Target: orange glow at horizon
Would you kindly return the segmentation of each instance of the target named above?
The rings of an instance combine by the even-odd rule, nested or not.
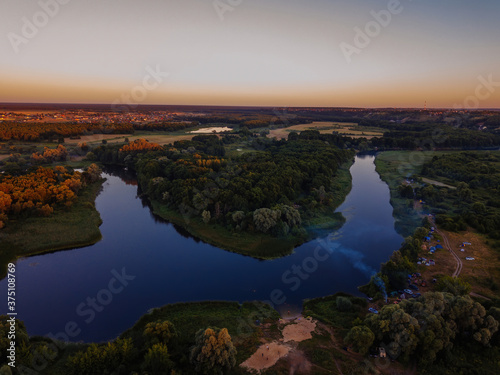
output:
[[[500,108],[500,82],[497,16],[500,12],[500,1],[484,0],[479,8],[474,3],[443,0],[438,4],[432,1],[402,2],[402,12],[392,15],[390,22],[369,39],[369,43],[347,59],[340,46],[344,43],[355,44],[357,31],[373,21],[373,12],[385,10],[387,3],[373,0],[343,2],[338,0],[246,1],[221,17],[214,9],[211,1],[187,0],[156,1],[110,0],[104,3],[98,0],[67,3],[16,50],[8,37],[0,38],[0,102],[90,103],[103,104],[121,103],[135,91],[134,104],[267,106],[368,107],[410,107],[447,108],[475,104],[480,108]],[[3,10],[5,19],[0,26],[1,35],[23,35],[23,22],[41,10],[38,2],[17,2]],[[157,85],[143,83],[149,69],[158,67],[169,74]],[[477,87],[490,76],[493,82],[486,90]],[[475,28],[464,27],[464,18],[467,22]]]

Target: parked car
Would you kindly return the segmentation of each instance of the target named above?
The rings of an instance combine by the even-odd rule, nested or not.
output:
[[[373,308],[370,308],[368,309],[371,313],[378,314],[378,311],[377,310]]]
[[[466,260],[472,261],[476,259],[472,257],[466,257]]]
[[[412,295],[414,293],[409,289],[404,289],[404,291],[407,295],[408,294]]]
[[[409,288],[415,290],[419,290],[419,288],[417,286],[413,284],[409,284]]]

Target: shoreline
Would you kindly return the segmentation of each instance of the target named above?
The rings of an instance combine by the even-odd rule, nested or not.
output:
[[[95,208],[95,200],[101,191],[105,179],[101,179],[87,187],[85,191],[80,195],[78,200],[69,211],[59,210],[51,216],[46,218],[33,217],[25,219],[12,221],[1,235],[2,242],[0,249],[2,255],[0,259],[0,279],[5,278],[7,264],[23,258],[87,247],[93,245],[102,239],[100,228],[102,221],[99,211]],[[70,239],[63,233],[78,233],[77,238]],[[86,230],[82,231],[82,223],[77,218],[83,218]],[[37,231],[29,227],[38,227],[42,225],[42,230]],[[75,227],[79,231],[72,231]],[[25,233],[20,238],[20,233]],[[46,238],[52,236],[50,240]]]
[[[274,237],[268,234],[230,231],[218,224],[205,224],[199,217],[185,218],[179,212],[169,209],[156,201],[148,199],[152,213],[172,224],[179,226],[195,238],[226,251],[263,260],[277,259],[292,254],[294,249],[321,236],[326,231],[338,230],[346,222],[342,214],[335,211],[345,200],[352,188],[352,177],[349,170],[353,164],[354,159],[340,167],[338,171],[338,181],[334,180],[335,186],[339,188],[340,195],[331,209],[331,213],[317,212],[313,218],[305,220],[301,228],[307,231],[307,236],[300,236]]]

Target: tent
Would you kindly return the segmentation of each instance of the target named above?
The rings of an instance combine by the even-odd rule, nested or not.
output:
[[[443,249],[443,246],[439,244],[436,246],[436,249]]]

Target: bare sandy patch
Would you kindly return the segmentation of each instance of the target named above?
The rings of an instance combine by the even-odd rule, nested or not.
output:
[[[284,321],[285,325],[282,331],[283,338],[261,345],[254,354],[239,365],[250,370],[254,370],[259,373],[264,370],[273,366],[283,357],[289,356],[291,374],[295,371],[305,372],[309,371],[311,365],[300,351],[296,347],[298,342],[313,338],[311,333],[316,329],[316,322],[310,318],[305,319],[300,316],[293,320],[289,321]]]
[[[316,327],[316,322],[311,319],[313,318],[307,318],[305,319],[300,317],[295,319],[295,323],[291,324],[285,326],[282,332],[283,336],[283,341],[286,342],[292,341],[299,342],[313,338],[312,337],[312,333]]]
[[[274,366],[280,358],[287,356],[291,349],[289,346],[281,344],[275,341],[268,344],[264,344],[260,346],[254,354],[240,365],[241,366],[249,369],[258,371],[259,372],[270,367]]]
[[[213,133],[228,132],[233,130],[232,128],[226,127],[212,127],[208,128],[204,128],[192,131],[188,132],[190,133],[197,134],[208,134]]]

